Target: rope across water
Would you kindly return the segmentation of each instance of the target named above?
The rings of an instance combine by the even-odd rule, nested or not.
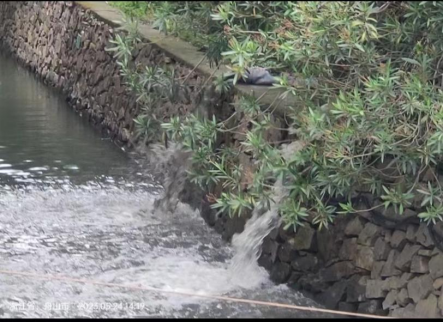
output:
[[[34,273],[3,270],[0,269],[0,274],[33,278],[45,280],[52,280],[88,284],[111,287],[123,288],[133,290],[149,291],[152,292],[178,295],[190,297],[204,298],[229,302],[246,303],[246,304],[266,306],[312,312],[332,314],[374,319],[391,319],[394,317],[389,317],[376,315],[333,310],[288,304],[262,301],[213,295],[199,294],[190,292],[186,292],[163,290],[151,287],[136,286],[102,282],[93,280],[73,278],[65,276],[57,276]]]

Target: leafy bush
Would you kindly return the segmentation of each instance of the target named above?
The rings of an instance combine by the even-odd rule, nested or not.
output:
[[[315,1],[293,2],[230,1],[219,4],[211,15],[224,31],[229,47],[223,54],[224,60],[240,78],[248,67],[254,65],[266,66],[274,70],[283,72],[277,85],[295,96],[295,105],[286,107],[287,130],[302,145],[288,157],[283,157],[279,149],[279,144],[266,142],[264,133],[275,126],[270,121],[273,113],[271,109],[262,110],[254,100],[245,97],[238,102],[236,115],[250,119],[252,126],[246,134],[242,149],[252,156],[255,163],[254,177],[245,188],[239,185],[243,170],[238,167],[238,153],[227,147],[214,147],[216,134],[233,133],[238,127],[227,121],[203,121],[195,118],[162,125],[171,136],[189,143],[188,147],[194,152],[193,179],[201,185],[221,184],[225,192],[216,198],[215,208],[237,215],[259,203],[269,204],[272,184],[280,177],[289,193],[281,204],[280,212],[289,227],[298,227],[308,220],[320,228],[327,227],[338,213],[356,212],[353,197],[362,192],[368,192],[380,198],[384,207],[392,207],[401,215],[406,208],[415,207],[420,212],[419,217],[428,223],[440,222],[443,216],[442,193],[439,176],[443,144],[443,73],[441,64],[443,51],[443,4],[439,2],[386,1],[334,2],[319,2]],[[413,201],[416,196],[423,196],[421,206],[417,208]]]
[[[185,1],[131,1],[127,2],[121,1],[111,1],[110,3],[121,10],[126,14],[147,21],[155,28],[164,33],[176,36],[191,43],[195,46],[204,50],[212,63],[218,63],[222,58],[221,53],[227,49],[227,39],[224,35],[222,26],[211,19],[211,15],[219,2],[220,1],[203,1],[199,2]]]
[[[115,7],[121,10],[123,13],[132,18],[136,18],[143,19],[145,18],[149,8],[149,5],[148,1],[110,1],[110,4]]]

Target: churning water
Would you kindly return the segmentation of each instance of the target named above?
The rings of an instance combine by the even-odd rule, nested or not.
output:
[[[178,204],[174,212],[155,210],[153,204],[163,190],[139,164],[105,138],[71,110],[60,97],[18,66],[10,59],[0,56],[0,269],[64,276],[99,281],[215,295],[223,295],[303,305],[315,305],[311,301],[284,286],[275,286],[268,279],[267,273],[257,266],[256,255],[258,243],[266,234],[275,216],[272,212],[262,216],[257,212],[247,226],[244,234],[235,237],[232,248],[207,226],[197,213],[184,205]],[[0,318],[17,317],[296,317],[306,317],[307,313],[243,304],[227,303],[109,287],[11,276],[0,273]]]

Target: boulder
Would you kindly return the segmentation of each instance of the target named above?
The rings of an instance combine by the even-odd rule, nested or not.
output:
[[[268,237],[273,240],[276,240],[279,234],[279,230],[278,228],[274,228],[269,234]]]
[[[297,232],[296,232],[294,237],[289,239],[288,243],[289,242],[294,250],[313,250],[315,239],[315,235],[316,231],[312,228],[309,226],[305,226],[297,229]]]
[[[338,258],[340,248],[336,242],[336,234],[330,229],[326,230],[322,230],[316,235],[317,239],[317,244],[320,258],[326,263],[333,259]]]
[[[388,277],[388,283],[389,289],[399,289],[407,286],[407,284],[411,279],[413,276],[413,274],[404,272],[401,276]]]
[[[357,267],[360,268],[364,269],[368,271],[371,271],[374,263],[374,253],[373,248],[364,246],[359,246],[358,248],[357,257],[355,262]]]
[[[374,245],[375,242],[377,238],[381,235],[382,231],[381,227],[375,225],[369,222],[368,222],[360,233],[358,237],[358,243],[365,246],[369,246]]]
[[[403,307],[407,305],[410,301],[409,295],[406,288],[402,288],[398,294],[397,293],[396,303],[401,306]]]
[[[303,274],[298,281],[297,286],[298,288],[315,294],[322,293],[330,287],[329,283],[324,281],[321,277],[316,274]]]
[[[289,286],[296,284],[302,276],[302,273],[296,272],[292,272],[287,282]],[[297,286],[292,286],[294,288]]]
[[[371,279],[377,279],[381,277],[381,273],[385,264],[385,262],[383,261],[375,261],[371,273]]]
[[[436,318],[438,317],[437,306],[437,299],[435,295],[431,294],[426,299],[420,300],[417,304],[415,308],[416,316],[422,318]]]
[[[388,256],[388,258],[384,264],[383,268],[381,272],[381,277],[385,277],[396,276],[401,274],[401,271],[395,268],[394,262],[396,257],[398,254],[399,253],[395,250],[391,250],[391,251]]]
[[[388,256],[391,249],[388,244],[389,243],[386,243],[382,237],[379,237],[376,241],[374,247],[374,259],[378,261],[381,260],[386,260]]]
[[[416,303],[421,300],[425,299],[433,290],[433,281],[430,275],[424,275],[417,277],[408,282],[407,286],[408,292],[409,297]]]
[[[367,283],[366,288],[366,292],[365,294],[366,298],[371,299],[383,298],[387,295],[388,291],[387,282],[382,280],[368,280]]]
[[[280,262],[278,262],[272,267],[270,275],[271,280],[278,284],[281,284],[286,282],[290,276],[291,272],[291,266],[288,264]]]
[[[344,261],[342,262],[338,262],[327,268],[320,270],[320,279],[321,279],[325,282],[330,282],[337,281],[343,278],[346,278],[358,272],[352,262],[348,261]]]
[[[386,297],[382,304],[382,308],[385,309],[391,309],[394,304],[396,304],[398,294],[397,290],[391,290],[386,296]]]
[[[287,242],[280,246],[280,247],[278,251],[278,258],[283,262],[288,262],[288,263],[297,258],[297,251],[293,249],[292,245]]]
[[[416,317],[415,310],[415,306],[411,303],[406,306],[407,307],[402,307],[394,309],[391,314],[392,317],[399,318],[405,318],[407,319],[414,318]]]
[[[351,239],[346,239],[344,240],[339,252],[339,258],[342,260],[353,260],[357,258],[357,238],[349,238]]]
[[[418,227],[414,225],[408,225],[407,228],[405,237],[409,242],[414,243],[416,240],[416,233],[418,229]]]
[[[422,245],[427,248],[433,246],[434,244],[430,235],[428,226],[424,223],[421,223],[417,231],[416,236],[416,241]]]
[[[267,254],[276,254],[279,246],[277,242],[274,240],[273,240],[268,236],[263,239],[262,248],[262,253]]]
[[[346,281],[339,281],[330,287],[322,294],[321,299],[323,300],[322,303],[328,308],[332,309],[336,309],[340,301],[344,300],[347,283]]]
[[[263,267],[264,268],[269,271],[272,269],[274,261],[271,259],[271,256],[267,254],[262,254],[258,259],[257,261],[259,266]]]
[[[364,227],[364,221],[360,216],[356,216],[355,218],[350,221],[347,225],[345,229],[345,235],[347,236],[351,236],[356,237],[360,234]]]
[[[421,246],[417,245],[406,244],[403,249],[401,253],[398,256],[394,263],[395,267],[403,271],[408,270],[410,266],[412,259],[413,256],[419,251],[420,247]]]
[[[405,232],[399,230],[395,230],[391,238],[391,242],[390,242],[392,247],[399,250],[402,250],[406,243],[407,243],[406,234]]]
[[[315,256],[311,254],[307,254],[306,256],[300,257],[296,257],[296,259],[291,262],[291,265],[294,270],[304,272],[308,272],[315,271],[318,267],[318,258]]]
[[[368,279],[368,276],[362,276],[356,275],[351,277],[348,281],[347,287],[346,291],[347,297],[346,301],[351,303],[358,302],[366,301],[366,287]]]
[[[438,278],[443,276],[443,254],[439,254],[435,256],[429,261],[429,270],[432,277],[433,279]]]
[[[429,258],[417,255],[416,255],[414,256],[413,256],[411,264],[411,272],[413,273],[417,273],[424,274],[429,272],[429,267],[428,262],[429,264]]]

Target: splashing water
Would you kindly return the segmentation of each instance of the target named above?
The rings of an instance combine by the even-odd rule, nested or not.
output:
[[[257,284],[257,278],[261,276],[265,273],[264,269],[258,265],[258,259],[260,256],[262,241],[272,230],[280,225],[281,221],[278,212],[278,207],[279,203],[285,194],[281,180],[278,180],[273,188],[273,197],[269,210],[263,211],[261,207],[256,207],[253,211],[252,217],[248,220],[242,233],[233,235],[232,243],[234,250],[234,254],[231,270],[233,279],[237,284],[242,285]]]
[[[152,144],[149,149],[142,147],[138,149],[145,156],[146,168],[153,172],[157,178],[162,184],[164,192],[162,197],[156,200],[154,205],[155,209],[159,209],[164,211],[171,212],[175,211],[179,202],[181,193],[186,190],[187,171],[190,166],[190,153],[183,150],[182,144],[171,142],[168,147],[160,144]]]
[[[242,233],[234,235],[232,242],[233,247],[235,252],[231,269],[234,279],[240,279],[247,284],[254,284],[252,280],[265,270],[257,264],[260,256],[262,243],[265,237],[274,229],[281,225],[281,219],[278,212],[278,207],[280,203],[287,194],[281,179],[278,179],[273,187],[273,192],[271,200],[271,204],[269,210],[263,210],[259,205],[254,209],[252,217],[248,220]],[[295,153],[304,147],[298,140],[282,146],[280,150],[281,156],[286,160],[290,159]],[[257,273],[252,276],[251,273]]]
[[[274,184],[270,208],[267,211],[258,205],[253,211],[252,217],[248,220],[242,233],[233,235],[232,244],[234,251],[234,255],[230,269],[232,283],[241,286],[256,286],[264,282],[263,277],[267,275],[266,270],[258,265],[263,239],[274,229],[280,226],[281,220],[278,211],[278,206],[287,193],[284,187],[281,178]],[[182,146],[175,144],[167,148],[156,146],[153,151],[154,160],[154,164],[164,169],[165,164],[169,171],[163,181],[165,182],[165,193],[163,198],[158,200],[157,206],[162,205],[177,205],[173,200],[176,199],[182,190],[186,189],[184,185],[186,172],[189,166],[189,154],[182,151]],[[304,146],[299,142],[296,141],[286,145],[282,145],[280,152],[284,159],[288,159]]]

